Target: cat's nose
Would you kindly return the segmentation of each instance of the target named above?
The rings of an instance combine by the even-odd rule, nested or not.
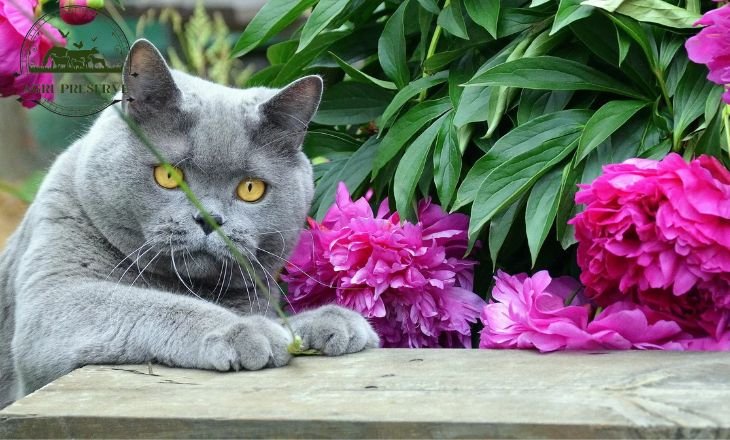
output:
[[[194,222],[199,225],[202,229],[206,236],[213,232],[214,228],[210,225],[200,213],[197,213],[193,215]],[[210,213],[211,218],[215,221],[218,226],[222,226],[225,222],[222,216],[218,214],[214,213]]]

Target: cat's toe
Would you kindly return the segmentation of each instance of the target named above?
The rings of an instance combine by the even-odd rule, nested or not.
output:
[[[304,313],[294,321],[295,331],[302,337],[305,347],[318,350],[326,355],[334,356],[357,352],[367,348],[373,348],[379,346],[379,338],[365,318],[353,311],[337,306],[325,306],[325,307]]]
[[[288,364],[291,358],[287,348],[291,341],[291,336],[281,325],[267,318],[253,316],[245,319],[217,333],[207,336],[203,348],[204,364],[209,366],[219,371],[240,370],[258,370],[268,366],[273,367],[279,367]]]

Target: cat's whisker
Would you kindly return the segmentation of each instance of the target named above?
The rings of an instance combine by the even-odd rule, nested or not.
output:
[[[225,282],[228,266],[228,260],[224,258],[223,263],[222,276],[222,280],[220,284],[220,289],[218,289],[218,294],[215,301],[215,304],[218,304],[221,298],[226,283]]]
[[[182,257],[183,255],[183,260],[185,267],[186,272],[188,280],[189,284],[190,282],[191,287],[195,287],[194,286],[190,273],[187,262],[187,260],[185,252],[183,252]]]
[[[232,282],[233,274],[233,261],[232,257],[228,251],[229,255],[229,278],[225,292],[223,294],[223,298],[227,294],[230,288]]]
[[[221,270],[219,273],[216,283],[213,288],[210,292],[210,295],[214,295],[216,291],[218,288],[219,283],[221,282],[221,278],[223,274],[224,265],[222,262],[221,266]]]
[[[149,248],[140,254],[138,252],[138,255],[136,259],[130,263],[130,264],[127,268],[122,274],[116,283],[114,291],[115,291],[122,280],[133,266],[138,263],[139,260],[145,255],[152,250],[155,246],[153,243]]]
[[[272,294],[271,293],[271,288],[268,279],[269,277],[277,287],[282,295],[285,299],[291,308],[294,313],[297,313],[292,304],[289,300],[286,294],[281,287],[276,281],[275,277],[269,272],[252,252],[244,248],[245,251],[249,253],[254,260],[261,268],[268,277],[267,280],[267,287],[269,291],[267,295],[267,304],[265,313],[268,313],[268,309],[270,304]]]
[[[182,278],[177,268],[175,258],[174,251],[174,247],[172,244],[172,235],[170,238],[170,248],[172,264],[175,273],[177,277],[184,287],[193,295],[199,299],[203,300],[203,298],[193,291],[185,282]]]
[[[109,278],[119,266],[133,255],[141,251],[141,249],[150,244],[158,238],[162,234],[158,234],[146,241],[139,247],[123,258],[120,262],[116,264],[110,272],[105,278],[107,281]]]
[[[147,268],[156,260],[163,251],[164,250],[161,250],[155,254],[149,262],[144,267],[135,278],[131,284],[130,283],[130,287],[134,285],[139,278],[142,277],[144,281],[144,279],[142,275]]]
[[[248,298],[249,308],[249,313],[253,312],[252,311],[252,304],[250,291],[247,285],[246,279],[243,273],[240,263],[239,264],[237,260],[236,263],[237,264],[242,277],[243,282],[246,292]],[[250,273],[247,267],[246,270],[249,275],[250,282],[253,287],[255,296],[257,295],[256,284],[250,274]],[[249,261],[250,264],[250,259],[246,257]]]
[[[341,290],[359,290],[362,288],[356,287],[346,287],[330,285],[323,282],[315,278],[308,273],[300,267],[285,258],[282,258],[277,255],[265,250],[266,249],[256,248],[258,250],[275,257],[290,265],[299,271],[307,277],[316,283],[324,287]]]

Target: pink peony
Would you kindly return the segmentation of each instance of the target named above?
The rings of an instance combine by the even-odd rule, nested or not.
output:
[[[661,161],[634,159],[604,167],[602,175],[589,185],[582,185],[575,202],[586,205],[585,210],[569,222],[575,225],[578,242],[578,263],[582,270],[581,280],[586,287],[586,295],[605,308],[616,301],[627,300],[646,308],[667,320],[675,321],[686,331],[697,337],[712,336],[719,339],[726,330],[730,308],[730,173],[715,158],[703,156],[687,164],[678,154],[671,154]]]
[[[695,36],[688,39],[685,45],[690,59],[694,62],[700,64],[706,64],[710,71],[707,77],[710,81],[722,85],[730,84],[730,7],[724,6],[717,9],[711,10],[704,14],[704,16],[694,24],[706,26]],[[723,95],[724,102],[730,103],[730,90]]]
[[[289,284],[289,302],[294,310],[305,309],[328,303],[337,303],[357,311],[370,319],[386,347],[470,347],[470,324],[476,321],[484,301],[472,292],[474,262],[462,258],[467,247],[468,218],[461,214],[447,214],[438,206],[424,200],[417,205],[418,223],[401,222],[397,213],[389,215],[387,200],[381,204],[376,215],[369,206],[370,192],[363,198],[352,202],[345,184],[339,183],[336,200],[321,223],[309,219],[310,230],[304,232],[281,278]]]
[[[34,23],[34,10],[38,4],[38,0],[0,0],[0,96],[20,95],[24,106],[30,108],[37,104],[32,101],[43,98],[49,100],[53,99],[53,93],[49,92],[41,94],[27,90],[34,86],[53,85],[53,77],[52,73],[38,74],[27,72],[20,72],[20,65],[21,49],[26,35]],[[54,45],[54,41],[59,45],[64,45],[65,41],[57,30],[49,24],[44,24],[42,30],[41,37],[35,40],[35,46],[29,50],[29,62],[34,65],[40,65],[43,57]]]
[[[674,322],[659,319],[658,315],[644,310],[628,302],[615,303],[599,313],[595,320],[588,322],[593,313],[592,306],[582,296],[576,294],[580,287],[579,283],[567,277],[552,279],[545,270],[529,277],[525,274],[511,276],[500,271],[495,278],[496,282],[492,295],[496,301],[486,305],[480,314],[485,327],[481,333],[480,348],[535,348],[543,352],[563,350],[630,349],[665,349],[682,350],[684,346],[674,339],[684,337],[679,326]]]

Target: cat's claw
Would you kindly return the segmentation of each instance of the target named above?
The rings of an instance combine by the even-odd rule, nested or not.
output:
[[[291,356],[287,349],[292,340],[290,333],[279,324],[272,320],[261,316],[248,316],[237,323],[207,335],[200,350],[202,368],[213,369],[220,371],[257,370],[267,367],[280,367],[289,363]]]
[[[374,348],[379,346],[380,339],[366,319],[356,312],[339,306],[330,305],[313,310],[301,313],[291,318],[291,325],[295,333],[302,338],[302,350],[314,349],[326,355],[334,356],[358,352],[366,348]]]

